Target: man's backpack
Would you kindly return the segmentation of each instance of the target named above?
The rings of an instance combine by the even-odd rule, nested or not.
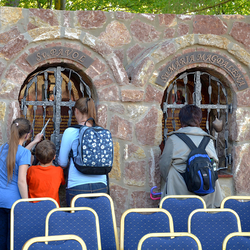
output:
[[[72,156],[74,164],[77,170],[85,174],[98,175],[107,174],[111,171],[113,163],[113,142],[112,137],[110,131],[101,127],[96,125],[93,118],[89,118],[85,123],[85,125],[77,125],[71,126],[75,128],[79,128],[79,140],[77,150],[77,155],[74,157]],[[93,119],[93,126],[91,127],[86,126],[86,122]]]
[[[217,170],[215,171],[210,158],[205,150],[206,147],[210,140],[210,136],[204,136],[199,146],[197,148],[192,140],[184,133],[176,133],[174,134],[184,141],[191,150],[191,151],[187,159],[187,163],[186,170],[182,175],[189,191],[194,193],[198,195],[204,195],[212,193],[215,191],[215,183],[218,178]]]

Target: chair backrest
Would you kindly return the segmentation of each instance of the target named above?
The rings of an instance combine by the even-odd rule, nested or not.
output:
[[[204,200],[199,196],[195,195],[168,195],[163,198],[160,202],[159,207],[165,209],[170,212],[173,218],[174,226],[174,231],[177,232],[187,232],[188,217],[193,210],[201,208],[206,208],[206,204]]]
[[[45,223],[47,214],[53,209],[58,207],[58,203],[54,199],[50,198],[32,198],[28,199],[21,199],[17,201],[12,205],[11,212],[10,237],[10,248],[14,250],[20,250],[26,241],[34,237],[43,236],[45,235]],[[31,203],[31,201],[35,201],[37,203]]]
[[[232,233],[228,235],[227,235],[223,242],[222,250],[229,250],[250,249],[250,232],[234,232],[236,233]]]
[[[115,214],[114,204],[112,198],[108,194],[102,193],[94,193],[92,194],[81,194],[77,195],[72,199],[71,203],[71,207],[89,207],[95,210],[99,218],[102,250],[110,250],[119,249],[119,245],[117,229]]]
[[[120,250],[127,249],[131,250],[136,249],[140,239],[145,235],[149,233],[170,232],[174,232],[173,227],[173,222],[172,217],[170,213],[164,209],[160,208],[133,208],[127,210],[123,213],[121,217],[120,232]]]
[[[27,241],[24,245],[22,249],[23,250],[59,250],[57,249],[64,250],[72,249],[77,250],[87,250],[85,242],[78,236],[74,235],[59,235],[55,236],[51,236],[35,237]],[[49,242],[53,242],[54,244],[46,244]],[[57,244],[55,244],[56,241]]]
[[[200,241],[195,235],[185,232],[178,233],[180,232],[176,233],[151,233],[144,236],[140,239],[137,250],[159,249],[176,249],[191,250],[189,249],[196,250],[202,250],[202,247]]]
[[[202,249],[205,250],[221,249],[224,238],[229,234],[233,232],[241,232],[241,225],[240,220],[238,214],[234,211],[230,209],[195,209],[190,215],[188,221],[188,232],[193,234],[198,237],[202,245]]]
[[[250,196],[229,196],[225,198],[224,198],[221,203],[221,208],[228,208],[232,209],[239,215],[241,222],[242,232],[250,232]]]
[[[84,241],[88,249],[101,249],[101,241],[100,234],[99,221],[97,213],[93,209],[86,207],[66,207],[64,208],[60,208],[54,209],[47,214],[45,229],[45,236],[57,235],[68,234],[73,234],[81,237]]]

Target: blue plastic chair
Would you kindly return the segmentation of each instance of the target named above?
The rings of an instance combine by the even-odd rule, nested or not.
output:
[[[170,212],[173,218],[174,227],[174,231],[177,232],[187,232],[188,230],[187,223],[188,225],[188,218],[191,212],[195,210],[196,209],[202,208],[206,208],[206,204],[204,200],[199,196],[193,195],[168,195],[163,198],[160,202],[159,207],[165,209]]]
[[[20,250],[26,241],[34,237],[43,236],[45,235],[45,223],[47,214],[54,208],[58,208],[58,204],[54,199],[50,198],[32,198],[28,199],[21,199],[17,201],[12,205],[11,212],[10,238],[10,249],[16,250]],[[32,203],[29,201],[35,201],[38,203]]]
[[[151,249],[149,250],[164,249],[172,249],[193,250],[201,250],[202,248],[201,244],[198,238],[192,234],[183,232],[181,233],[151,233],[144,236],[143,236],[139,242],[137,250],[146,250]]]
[[[114,206],[112,198],[108,195],[103,193],[95,193],[93,194],[83,194],[77,195],[72,199],[71,203],[71,207],[89,207],[95,210],[99,218],[102,250],[110,250],[119,249],[119,245],[117,229],[116,222]]]
[[[78,236],[83,239],[88,249],[101,249],[101,241],[100,234],[99,221],[97,213],[93,209],[86,207],[68,207],[66,208],[60,208],[54,209],[47,214],[45,229],[45,236],[61,235],[68,234],[73,234]]]
[[[224,240],[222,249],[225,250],[249,250],[250,248],[250,232],[235,232],[237,233],[232,233],[227,236]]]
[[[64,250],[70,250],[68,249],[75,250],[87,250],[85,242],[78,236],[74,235],[61,235],[59,236],[50,236],[36,237],[29,240],[25,243],[22,249],[23,250],[59,250],[57,249]]]
[[[195,209],[190,215],[188,221],[188,232],[193,234],[198,237],[202,245],[202,250],[215,250],[222,249],[222,244],[225,237],[229,234],[235,232],[241,232],[241,225],[240,220],[238,214],[234,211],[230,209]]]
[[[229,196],[225,198],[224,198],[222,202],[221,203],[221,208],[229,208],[233,210],[239,215],[241,222],[242,232],[250,232],[250,196]]]
[[[136,250],[139,242],[142,237],[147,234],[150,233],[174,232],[173,226],[173,222],[172,217],[170,213],[164,209],[158,208],[132,208],[134,209],[129,209],[123,213],[121,217],[120,232],[120,250]]]

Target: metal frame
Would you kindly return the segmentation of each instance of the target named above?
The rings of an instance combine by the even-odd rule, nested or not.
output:
[[[103,196],[107,198],[110,202],[112,217],[114,230],[114,234],[116,245],[116,249],[118,250],[119,248],[119,244],[117,228],[115,212],[114,205],[112,198],[111,199],[110,195],[103,193],[93,193],[91,194],[81,194],[74,196],[72,200],[71,201],[71,207],[75,207],[75,203],[78,198],[92,198],[101,197]]]
[[[97,239],[98,250],[101,250],[101,239],[100,232],[99,219],[97,214],[92,208],[86,207],[65,207],[63,208],[56,208],[50,211],[47,215],[45,225],[45,236],[49,236],[49,219],[52,214],[59,211],[64,212],[69,212],[73,213],[76,211],[80,211],[87,210],[93,213],[95,218],[96,225],[96,229]]]
[[[189,237],[195,240],[197,244],[198,250],[202,250],[202,246],[200,240],[194,235],[190,233],[184,232],[179,233],[179,232],[175,232],[170,233],[153,233],[147,234],[141,238],[138,244],[138,246],[137,250],[141,250],[142,245],[145,240],[151,237],[169,237],[173,238],[178,237]]]
[[[169,220],[169,225],[170,233],[174,233],[174,229],[173,220],[171,215],[167,210],[160,208],[132,208],[127,210],[122,214],[121,218],[120,229],[120,250],[124,250],[124,236],[125,220],[126,216],[130,213],[155,213],[160,212],[164,213],[168,216]]]
[[[187,104],[187,92],[188,76],[193,74],[194,78],[194,85],[193,100],[193,104],[194,104],[202,109],[206,109],[207,111],[206,130],[210,133],[209,123],[208,121],[211,110],[216,110],[219,117],[221,110],[225,110],[226,117],[225,120],[225,129],[224,133],[225,141],[225,147],[224,151],[225,157],[225,167],[220,167],[222,168],[216,170],[227,169],[232,163],[232,156],[228,152],[228,139],[229,135],[228,126],[228,114],[232,112],[232,104],[228,104],[228,97],[226,89],[219,79],[213,76],[206,72],[198,71],[192,72],[185,72],[182,74],[172,82],[170,84],[167,89],[167,92],[165,100],[163,104],[164,122],[164,139],[166,142],[167,138],[168,128],[166,127],[168,116],[168,109],[172,109],[172,116],[174,115],[175,109],[180,109]],[[208,88],[209,102],[208,104],[201,104],[202,97],[201,92],[202,87],[201,76],[206,75],[208,78],[209,84]],[[177,80],[182,80],[184,84],[185,92],[185,104],[176,104],[177,96]],[[211,104],[212,90],[212,81],[217,83],[217,88],[218,92],[217,97],[217,104]],[[167,103],[169,97],[173,90],[174,91],[175,99],[174,103],[172,104]],[[220,88],[226,100],[226,104],[220,104],[221,94]],[[174,117],[172,118],[172,124],[174,131],[176,127]],[[216,133],[216,145],[217,143],[217,131]]]
[[[18,200],[14,203],[13,204],[11,208],[10,221],[10,249],[14,249],[14,210],[17,204],[21,203],[22,202],[43,201],[47,201],[49,200],[55,203],[56,207],[59,208],[59,206],[57,202],[53,199],[48,197],[46,198],[34,198],[20,199]]]
[[[67,235],[63,235],[47,236],[35,237],[27,241],[24,245],[22,249],[23,250],[28,250],[31,245],[38,242],[44,242],[46,244],[50,241],[58,241],[73,240],[77,241],[81,244],[82,248],[82,250],[87,250],[86,244],[85,243],[79,236],[75,235],[70,235],[71,234]]]
[[[46,107],[51,106],[53,107],[53,115],[54,131],[51,136],[51,140],[56,144],[56,151],[58,156],[60,146],[60,142],[62,135],[60,134],[61,112],[61,107],[69,107],[69,115],[68,126],[70,126],[73,113],[72,110],[76,102],[71,100],[72,83],[71,80],[73,74],[78,77],[80,89],[82,96],[86,96],[91,97],[91,92],[89,87],[83,80],[79,74],[75,71],[71,69],[58,66],[56,67],[50,67],[45,70],[40,71],[33,76],[26,86],[24,93],[23,99],[21,99],[21,109],[26,119],[27,113],[27,106],[32,104],[33,108],[33,119],[32,124],[34,129],[35,125],[35,122],[37,106],[43,106],[43,127],[46,119]],[[62,75],[61,77],[62,72],[68,72],[69,82],[68,80],[67,85],[69,92],[69,102],[62,101]],[[39,75],[43,75],[44,79],[44,86],[45,100],[40,101],[36,99],[39,97],[37,95],[37,87],[38,83],[37,80]],[[53,101],[49,101],[48,97],[47,92],[49,86],[49,82],[48,77],[51,72],[53,72],[55,79],[55,85],[53,88],[53,93],[55,98]],[[28,89],[35,83],[35,101],[27,101]],[[34,132],[33,130],[32,139],[34,138]]]

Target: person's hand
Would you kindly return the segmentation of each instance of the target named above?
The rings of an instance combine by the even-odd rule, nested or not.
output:
[[[33,141],[35,143],[37,143],[41,141],[44,135],[42,133],[38,133],[35,137]]]

